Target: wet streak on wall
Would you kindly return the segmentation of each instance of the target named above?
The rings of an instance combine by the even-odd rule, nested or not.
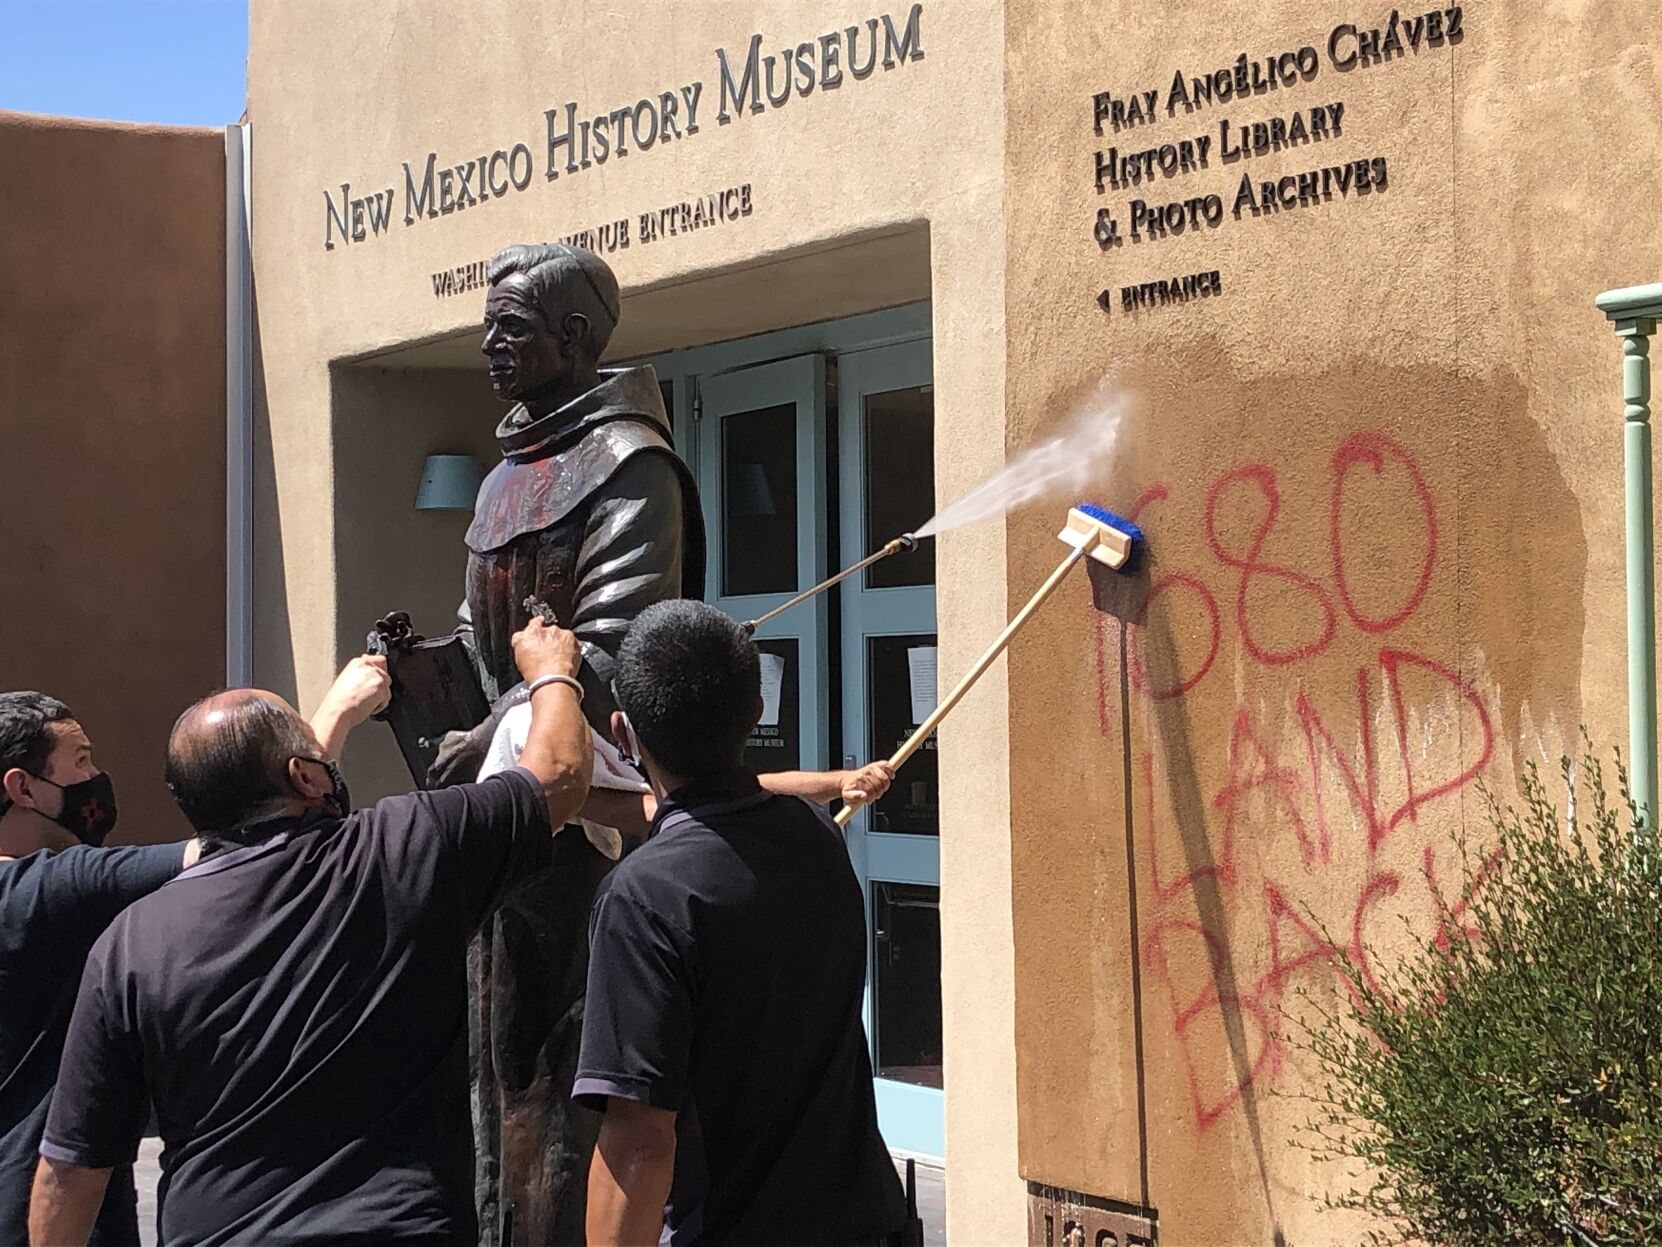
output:
[[[168,840],[187,832],[160,779],[166,733],[181,708],[224,682],[225,491],[225,339],[224,140],[220,130],[145,127],[0,114],[0,361],[0,536],[4,546],[4,598],[0,602],[0,688],[38,687],[70,703],[95,743],[95,759],[114,776],[122,803],[118,842]]]

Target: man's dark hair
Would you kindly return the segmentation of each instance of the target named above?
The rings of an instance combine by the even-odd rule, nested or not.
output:
[[[177,719],[168,742],[165,770],[165,782],[188,821],[198,832],[228,832],[257,819],[274,800],[293,794],[287,779],[289,759],[317,757],[317,747],[308,737],[300,718],[278,701],[252,693],[220,693],[195,703]],[[214,723],[205,722],[211,713],[220,716]]]
[[[15,767],[38,776],[45,766],[55,743],[55,735],[50,728],[51,724],[74,720],[74,715],[65,704],[40,692],[27,690],[0,694],[0,774]],[[12,804],[0,787],[0,815]]]
[[[602,356],[620,317],[620,291],[615,275],[604,261],[586,249],[559,243],[509,246],[494,255],[487,266],[487,278],[492,285],[513,274],[523,274],[529,283],[548,326],[557,332],[564,315],[583,314],[589,325],[589,344],[596,362]]]
[[[753,641],[730,617],[706,604],[676,599],[655,604],[642,611],[628,631],[619,653],[614,682],[618,702],[643,746],[671,775],[688,780],[715,775],[740,765],[746,740],[757,722],[760,675],[758,651]]]

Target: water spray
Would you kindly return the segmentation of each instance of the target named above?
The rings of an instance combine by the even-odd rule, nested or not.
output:
[[[1114,452],[1130,399],[1110,389],[1111,379],[1104,381],[1090,401],[1075,410],[1058,433],[1013,455],[1003,466],[917,528],[894,539],[874,553],[742,626],[750,633],[776,617],[832,587],[857,572],[902,550],[914,550],[920,540],[1006,513],[1026,503],[1083,492]]]
[[[856,573],[902,550],[909,551],[915,549],[919,538],[913,533],[905,533],[889,542],[872,554],[795,596],[755,619],[741,625],[747,633],[753,635],[760,626],[836,585]]]
[[[1089,503],[1070,508],[1064,529],[1057,536],[1073,548],[947,696],[887,761],[895,771],[916,752],[1007,646],[1015,634],[1060,585],[1075,565],[1087,557],[1113,570],[1127,574],[1133,570],[1145,538],[1136,523]],[[834,818],[839,827],[845,827],[863,802],[846,803]]]

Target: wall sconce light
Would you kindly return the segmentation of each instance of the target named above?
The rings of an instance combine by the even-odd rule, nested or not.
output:
[[[479,489],[487,472],[485,465],[471,455],[447,454],[430,454],[425,460],[415,505],[416,510],[446,510],[473,511]]]

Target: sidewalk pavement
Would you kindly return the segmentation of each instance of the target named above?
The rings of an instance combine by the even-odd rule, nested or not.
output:
[[[156,1247],[156,1195],[160,1172],[158,1160],[161,1145],[157,1139],[145,1139],[141,1145],[135,1171],[138,1199],[138,1213],[142,1247]],[[919,1163],[916,1167],[916,1186],[919,1211],[925,1226],[925,1240],[927,1247],[944,1247],[944,1174],[941,1169]],[[897,1160],[897,1168],[904,1179],[904,1162]]]
[[[945,1190],[944,1171],[938,1167],[919,1162],[915,1167],[915,1179],[918,1211],[924,1225],[925,1235],[925,1247],[944,1247],[946,1242],[944,1208]],[[905,1176],[905,1162],[897,1160],[897,1168],[903,1180]]]

